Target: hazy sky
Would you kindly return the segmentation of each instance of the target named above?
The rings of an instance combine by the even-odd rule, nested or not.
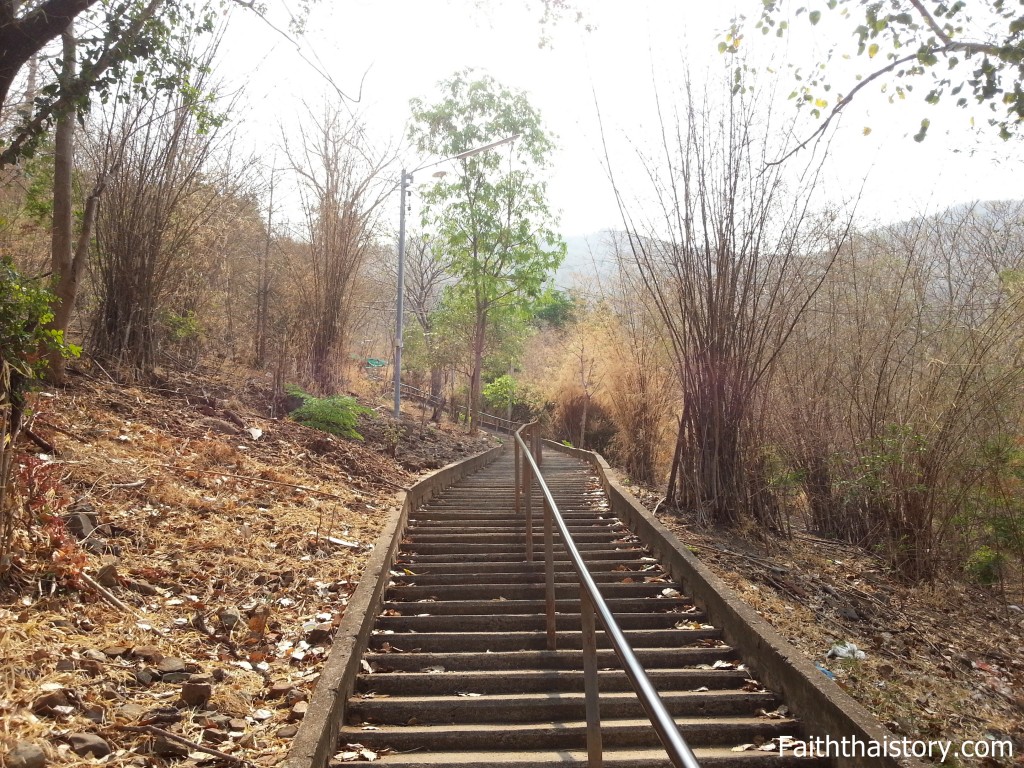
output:
[[[478,67],[508,86],[526,91],[559,141],[550,191],[564,234],[581,234],[621,225],[604,166],[597,117],[599,107],[611,149],[613,169],[627,186],[644,187],[634,152],[654,146],[658,127],[653,84],[657,83],[664,103],[670,103],[688,67],[699,82],[724,65],[716,44],[735,12],[732,6],[689,1],[591,1],[579,3],[596,29],[588,33],[580,24],[565,21],[552,30],[552,47],[539,49],[539,12],[520,3],[477,0],[362,0],[321,2],[315,6],[300,44],[302,53],[349,95],[363,94],[354,106],[379,146],[401,146],[410,97],[429,96],[435,84],[465,66]],[[1017,175],[1023,155],[1020,144],[1000,142],[979,116],[979,128],[972,129],[965,111],[928,107],[916,98],[894,105],[874,90],[851,104],[831,145],[822,199],[848,199],[864,188],[858,211],[867,219],[891,220],[971,199],[1020,197]],[[249,140],[269,163],[282,132],[294,132],[309,108],[338,97],[326,80],[285,40],[250,15],[236,12],[227,34],[225,76],[234,83],[247,82],[242,126]],[[831,38],[852,40],[852,29],[835,21],[799,32],[786,39],[750,40],[750,60],[777,73],[762,72],[764,86],[777,85],[781,111],[793,107],[785,98],[794,85],[786,64],[806,65],[816,60]],[[864,65],[844,61],[835,66],[835,85],[842,91]],[[922,117],[932,118],[932,134],[920,145],[911,139]],[[428,161],[405,147],[403,157],[408,168]],[[754,14],[761,3],[748,0],[734,4]]]

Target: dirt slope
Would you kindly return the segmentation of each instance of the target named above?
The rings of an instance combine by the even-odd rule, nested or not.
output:
[[[931,585],[905,585],[878,559],[860,548],[797,531],[790,540],[765,535],[756,530],[723,532],[701,528],[691,517],[658,510],[657,515],[691,550],[826,674],[872,712],[898,736],[919,740],[951,740],[955,745],[971,740],[1011,741],[1013,754],[1003,759],[959,760],[955,764],[984,765],[1024,765],[1024,612],[1011,595],[967,586],[951,574]],[[827,658],[834,645],[852,643],[866,655],[862,660]],[[652,492],[637,492],[649,508],[656,509],[659,497]]]
[[[33,489],[23,513],[33,518],[32,541],[24,539],[0,596],[0,754],[9,766],[93,764],[91,753],[109,765],[195,765],[227,754],[268,766],[282,759],[368,553],[401,488],[423,473],[491,446],[492,438],[470,439],[448,426],[440,429],[408,419],[398,431],[387,418],[363,420],[366,443],[334,437],[285,420],[270,419],[269,386],[243,372],[233,376],[173,377],[158,386],[121,388],[105,378],[75,377],[68,389],[40,395],[32,430],[55,447],[53,453],[28,444],[21,480]]]

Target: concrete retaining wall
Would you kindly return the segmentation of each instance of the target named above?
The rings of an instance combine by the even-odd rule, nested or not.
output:
[[[874,741],[880,744],[897,740],[873,715],[830,680],[689,551],[683,543],[618,482],[615,472],[599,454],[569,447],[545,439],[543,448],[557,450],[588,462],[595,467],[607,493],[612,510],[653,552],[700,607],[708,613],[711,623],[722,629],[729,643],[743,649],[744,660],[763,684],[778,693],[803,724],[807,735],[833,739],[852,738],[864,743]],[[906,759],[856,757],[834,760],[840,768],[894,766],[924,768],[918,760]]]
[[[380,607],[398,545],[406,529],[410,512],[436,494],[495,460],[506,449],[503,445],[476,456],[447,466],[422,479],[397,497],[398,507],[389,518],[382,529],[360,581],[348,604],[310,702],[309,708],[290,749],[287,760],[287,768],[323,768],[337,751],[338,730],[344,720],[347,700],[353,693],[363,654],[368,645],[371,630]]]

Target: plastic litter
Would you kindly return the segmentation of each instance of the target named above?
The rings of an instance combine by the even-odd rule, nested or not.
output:
[[[848,659],[861,660],[866,658],[866,653],[861,650],[853,643],[847,642],[834,644],[826,656],[826,658]]]

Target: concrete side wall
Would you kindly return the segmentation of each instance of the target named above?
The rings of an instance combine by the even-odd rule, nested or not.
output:
[[[349,602],[310,702],[309,708],[290,749],[287,760],[287,768],[323,768],[336,751],[339,728],[344,721],[347,700],[353,693],[362,655],[367,647],[371,631],[380,607],[398,545],[406,529],[410,512],[436,494],[495,460],[504,450],[504,446],[499,446],[476,456],[447,466],[420,480],[407,491],[398,495],[398,507],[391,515],[382,529],[360,581]]]
[[[613,512],[641,538],[702,609],[708,613],[711,623],[723,630],[728,642],[743,649],[744,659],[762,683],[779,694],[803,724],[808,735],[839,740],[845,737],[881,743],[897,740],[873,715],[830,680],[689,551],[683,543],[618,482],[615,472],[599,454],[569,447],[545,439],[543,448],[557,450],[592,463],[601,478]],[[919,761],[878,757],[837,759],[834,763],[842,768],[891,766],[922,767]]]

